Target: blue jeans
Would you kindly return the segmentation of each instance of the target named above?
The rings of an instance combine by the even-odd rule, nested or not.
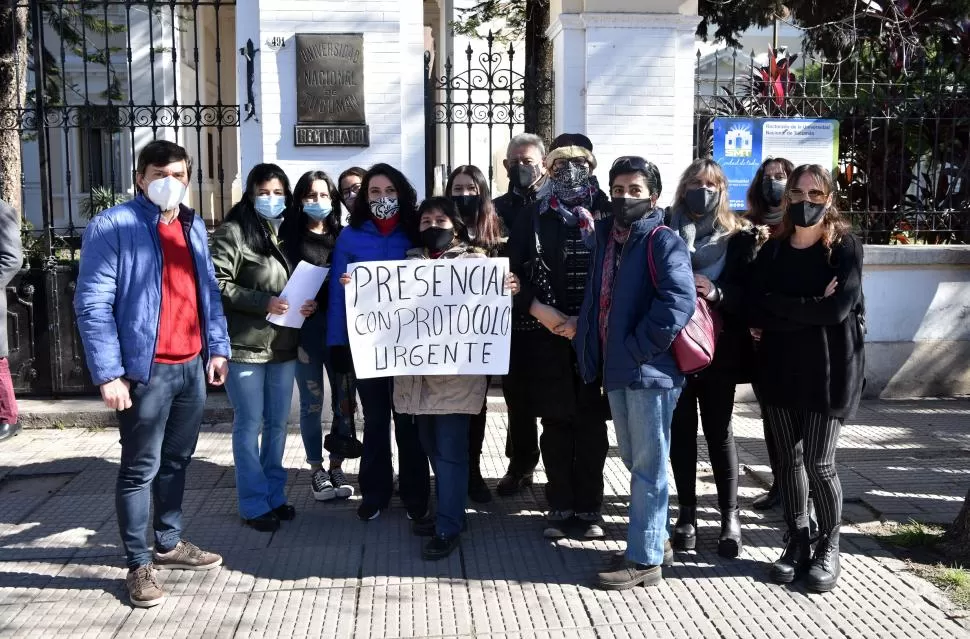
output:
[[[668,491],[667,462],[669,451],[671,421],[681,389],[624,389],[609,392],[608,396],[614,421],[620,455],[631,476],[631,489],[626,556],[629,560],[641,564],[655,566],[662,563],[665,542],[668,538]]]
[[[308,464],[321,464],[323,459],[322,409],[324,400],[324,371],[327,376],[331,390],[331,403],[333,414],[331,433],[352,437],[356,434],[352,422],[356,389],[356,381],[352,374],[346,375],[332,372],[326,349],[314,352],[300,348],[296,366],[296,379],[300,397],[300,429]],[[344,459],[330,453],[329,458],[330,462],[338,464]]]
[[[230,362],[226,387],[234,412],[232,443],[240,514],[245,519],[256,518],[286,503],[285,488],[288,473],[282,463],[286,438],[286,428],[294,383],[296,360],[279,363],[253,364]]]
[[[445,415],[416,415],[422,445],[431,462],[436,478],[437,505],[436,522],[436,534],[452,537],[460,533],[463,525],[468,487],[469,463],[469,428],[472,415],[466,414],[449,414]]]
[[[393,473],[391,443],[392,391],[392,378],[358,379],[357,386],[364,418],[363,452],[360,463],[359,484],[363,502],[383,509],[389,505],[393,491]],[[426,514],[430,495],[430,476],[428,459],[422,448],[413,416],[393,412],[394,432],[399,454],[399,495],[410,513],[421,515]]]
[[[180,542],[182,530],[182,504],[186,472],[197,443],[206,396],[202,357],[198,357],[187,363],[174,365],[154,363],[148,384],[133,383],[130,392],[133,407],[119,413],[121,458],[116,487],[116,505],[119,527],[128,567],[132,569],[151,562],[153,554],[145,542],[153,497],[155,546],[161,553],[170,550]]]

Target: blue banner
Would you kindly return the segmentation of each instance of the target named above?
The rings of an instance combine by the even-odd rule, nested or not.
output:
[[[788,119],[774,118],[715,118],[713,126],[713,159],[722,167],[728,180],[730,205],[734,211],[746,210],[746,193],[761,163],[766,159],[784,157],[796,165],[813,163],[822,165],[834,172],[837,168],[839,124],[837,120],[797,118]]]

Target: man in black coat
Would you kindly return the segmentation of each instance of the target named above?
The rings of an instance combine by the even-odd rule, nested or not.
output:
[[[9,439],[20,432],[21,428],[18,422],[18,412],[8,360],[8,344],[6,315],[7,305],[6,288],[16,274],[22,267],[23,261],[22,246],[20,234],[20,215],[8,204],[0,199],[0,292],[0,329],[0,442]]]

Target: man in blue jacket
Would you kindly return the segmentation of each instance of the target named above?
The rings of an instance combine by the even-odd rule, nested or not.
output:
[[[218,386],[225,380],[230,352],[225,318],[208,248],[206,226],[193,210],[181,204],[188,187],[191,165],[186,149],[167,141],[153,141],[138,156],[136,179],[139,192],[135,199],[102,212],[89,223],[83,237],[80,266],[74,304],[88,367],[107,407],[119,411],[121,458],[116,488],[116,509],[129,572],[126,581],[132,606],[150,608],[165,598],[156,578],[156,568],[207,570],[221,565],[222,557],[202,550],[182,538],[182,503],[186,472],[197,443],[206,395],[205,381]],[[155,544],[154,553],[145,543],[153,495]]]
[[[667,529],[668,492],[667,469],[672,415],[685,380],[670,351],[671,344],[693,315],[697,293],[686,243],[668,229],[662,229],[663,211],[655,206],[662,189],[658,167],[635,155],[617,159],[609,173],[613,215],[596,224],[596,249],[574,340],[581,375],[588,383],[601,374],[611,407],[620,455],[631,474],[630,513],[626,552],[614,556],[609,569],[598,574],[597,585],[603,589],[620,590],[661,582],[661,566],[672,562]]]

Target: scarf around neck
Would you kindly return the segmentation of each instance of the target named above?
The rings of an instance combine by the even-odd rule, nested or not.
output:
[[[610,237],[606,247],[601,282],[601,290],[599,300],[599,335],[604,353],[606,345],[608,321],[613,299],[613,286],[619,266],[619,257],[622,251],[622,247],[629,238],[631,232],[630,228],[622,229],[614,223]]]
[[[599,189],[595,176],[590,176],[585,186],[577,188],[562,185],[554,179],[550,179],[551,187],[546,193],[539,211],[549,209],[557,212],[562,220],[567,226],[579,228],[582,240],[587,247],[592,249],[595,242],[595,222],[594,217],[590,210],[595,195]]]
[[[724,232],[716,222],[716,215],[707,215],[700,218],[695,218],[686,213],[682,206],[674,207],[671,217],[671,226],[686,243],[690,254],[693,271],[703,274],[714,280],[720,274],[726,254],[728,234]]]

